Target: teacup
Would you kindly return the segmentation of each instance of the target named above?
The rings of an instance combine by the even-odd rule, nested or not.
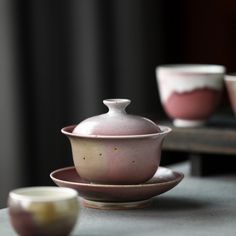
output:
[[[233,74],[229,74],[225,75],[225,80],[224,78],[225,83],[229,98],[232,110],[234,113],[236,117],[236,73],[231,73]]]
[[[182,127],[195,126],[199,126],[203,125],[214,112],[220,102],[223,85],[223,80],[225,71],[225,67],[220,65],[202,65],[194,64],[185,65],[178,64],[176,65],[168,65],[158,66],[156,69],[156,74],[160,98],[164,109],[167,115],[174,120],[174,125]]]
[[[31,187],[21,188],[13,190],[9,193],[8,201],[9,213],[10,221],[13,227],[18,234],[24,236],[51,236],[68,235],[72,230],[76,223],[79,211],[79,206],[78,195],[76,191],[69,188],[49,187],[43,186],[45,187]]]

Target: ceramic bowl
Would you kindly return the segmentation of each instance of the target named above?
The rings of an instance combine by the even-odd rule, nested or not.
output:
[[[233,74],[227,74],[224,79],[225,83],[229,98],[232,110],[236,116],[236,73]]]
[[[93,117],[81,122],[79,125],[74,125],[63,128],[62,133],[66,135],[70,141],[72,149],[72,154],[75,168],[82,179],[93,183],[112,184],[137,184],[145,182],[151,178],[155,173],[159,165],[161,156],[161,149],[164,138],[172,129],[162,126],[158,126],[151,121],[145,118],[132,115],[128,115],[125,111],[125,107],[130,101],[126,99],[109,99],[108,104],[109,109],[108,113]],[[107,99],[104,103],[107,104]]]
[[[13,190],[9,193],[8,202],[10,221],[13,227],[18,234],[24,236],[33,236],[37,235],[44,236],[49,236],[68,235],[72,230],[76,223],[79,211],[79,207],[78,196],[77,191],[70,188],[48,187],[29,187]]]
[[[203,125],[214,112],[219,104],[222,92],[225,67],[220,65],[195,65],[164,65],[156,68],[156,74],[160,98],[164,109],[167,115],[172,119],[175,126],[199,126]]]
[[[81,178],[93,183],[116,184],[137,184],[145,182],[151,178],[155,173],[159,165],[161,157],[161,148],[164,137],[170,132],[170,128],[166,127],[161,127],[162,132],[160,133],[143,135],[117,136],[79,136],[72,133],[75,126],[70,126],[62,129],[62,132],[67,135],[71,142],[73,159],[75,167]]]

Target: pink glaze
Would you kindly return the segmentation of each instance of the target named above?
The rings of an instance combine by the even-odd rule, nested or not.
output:
[[[83,135],[111,135],[115,136],[124,135],[133,135],[150,134],[160,132],[159,127],[153,122],[147,118],[135,115],[127,114],[125,110],[130,103],[130,99],[107,99],[102,102],[108,107],[109,111],[107,113],[91,117],[86,119],[78,124],[73,131],[74,134]]]
[[[160,127],[152,121],[143,117],[127,114],[125,110],[126,106],[131,102],[127,99],[107,99],[102,102],[110,109],[107,113],[92,117],[85,120],[74,126],[63,127],[62,131],[69,139],[71,144],[73,160],[75,167],[78,173],[83,179],[94,183],[117,184],[137,184],[145,182],[153,176],[157,169],[160,163],[162,143],[165,136],[172,130],[165,126]]]
[[[76,169],[78,173],[83,179],[94,183],[117,184],[137,184],[145,182],[153,176],[159,165],[161,157],[161,149],[163,141],[167,134],[172,130],[168,127],[160,126],[161,132],[153,134],[118,136],[105,136],[99,135],[81,136],[73,133],[74,126],[70,126],[62,129],[62,131],[69,139],[71,143],[73,160]]]
[[[26,236],[60,236],[69,235],[75,225],[77,221],[79,211],[79,207],[78,196],[77,192],[71,189],[67,188],[65,189],[56,187],[44,186],[35,187],[31,187],[21,188],[10,191],[7,202],[8,206],[8,210],[10,222],[14,229],[19,235]]]
[[[69,167],[60,169],[53,171],[50,175],[51,179],[59,186],[64,187],[69,187],[74,189],[78,191],[80,196],[86,199],[98,202],[120,202],[127,202],[140,201],[145,200],[168,191],[174,187],[183,179],[184,175],[180,172],[173,171],[167,168],[159,167],[157,171],[151,179],[147,182],[143,184],[131,185],[116,185],[98,184],[94,184],[86,181],[79,175],[74,167]]]
[[[190,92],[186,92],[182,93],[173,92],[165,103],[164,108],[166,112],[171,118],[175,118],[193,120],[200,120],[208,118],[216,108],[219,103],[219,102],[221,95],[221,91],[212,89],[205,88],[203,89],[197,89]]]
[[[176,65],[165,65],[157,67],[156,71],[159,93],[162,105],[169,117],[172,118],[175,126],[184,127],[202,126],[213,113],[219,103],[223,85],[223,80],[225,71],[225,67],[220,65],[194,64],[178,64]]]
[[[225,83],[229,98],[232,109],[235,115],[236,115],[236,74],[230,74],[225,76]]]
[[[143,183],[152,177],[159,166],[161,155],[161,148],[163,140],[166,135],[170,130],[164,128],[162,133],[152,134],[145,136],[128,136],[128,139],[123,136],[114,136],[114,138],[88,138],[90,137],[69,136],[72,146],[73,161],[78,172],[82,178],[88,181],[97,183],[118,184],[132,184]]]

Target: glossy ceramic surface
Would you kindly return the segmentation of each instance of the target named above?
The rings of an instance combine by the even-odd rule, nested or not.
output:
[[[142,183],[150,179],[154,174],[159,166],[161,155],[161,149],[164,138],[172,129],[164,126],[160,127],[149,119],[143,117],[127,114],[125,110],[126,106],[131,102],[127,99],[107,99],[102,102],[110,109],[107,113],[89,118],[76,125],[63,128],[62,133],[66,135],[70,141],[72,149],[72,154],[75,167],[81,178],[90,182],[108,184],[137,184]]]
[[[72,189],[67,188],[49,187],[28,187],[14,190],[9,193],[8,203],[10,220],[13,227],[18,234],[24,236],[52,236],[67,235],[71,232],[73,228],[76,223],[79,211],[78,195],[76,191]]]
[[[81,122],[74,128],[73,133],[82,136],[87,135],[85,136],[92,135],[110,135],[114,136],[125,135],[133,135],[150,134],[160,132],[159,127],[155,123],[148,119],[140,116],[128,114],[125,110],[128,105],[132,102],[128,99],[107,99],[102,102],[109,108],[107,113],[91,117]]]
[[[88,207],[107,209],[119,209],[143,207],[146,206],[151,198],[158,195],[168,191],[174,187],[183,179],[184,175],[179,172],[173,171],[167,168],[159,167],[156,173],[150,180],[143,184],[131,185],[112,185],[96,184],[88,182],[82,179],[77,173],[74,167],[69,167],[61,169],[55,171],[50,174],[51,179],[59,186],[64,187],[69,187],[74,189],[78,191],[80,196],[84,199],[83,204]]]
[[[215,65],[166,65],[157,67],[156,72],[158,86],[161,102],[168,116],[173,119],[176,126],[198,126],[204,124],[208,118],[212,115],[219,103],[223,86],[223,81],[225,70],[225,66]]]
[[[229,98],[232,109],[232,110],[236,116],[236,75],[235,73],[233,74],[229,74],[225,76],[225,83]]]
[[[137,184],[145,182],[151,178],[155,173],[159,165],[161,157],[161,149],[164,139],[171,130],[169,127],[160,126],[161,132],[152,134],[134,135],[112,136],[96,135],[80,136],[72,132],[75,126],[69,126],[61,130],[69,138],[72,148],[72,154],[75,167],[81,178],[90,182],[110,184]]]

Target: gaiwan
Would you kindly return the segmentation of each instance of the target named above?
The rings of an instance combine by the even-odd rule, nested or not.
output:
[[[76,125],[69,126],[62,128],[62,133],[66,135],[69,139],[71,144],[73,160],[76,170],[82,179],[95,183],[110,184],[141,184],[152,178],[157,170],[160,163],[162,143],[167,134],[172,130],[169,127],[159,126],[149,119],[140,116],[128,114],[125,110],[130,103],[129,99],[107,99],[102,102],[108,107],[108,112],[104,114],[99,115],[88,118]]]

